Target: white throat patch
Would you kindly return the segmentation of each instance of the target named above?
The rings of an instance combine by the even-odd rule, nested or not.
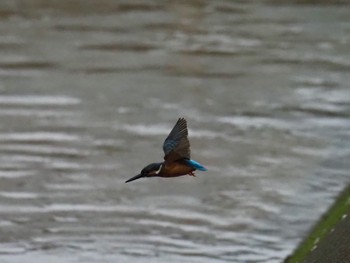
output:
[[[154,173],[159,174],[160,170],[161,172],[162,166],[161,164],[159,168],[156,172]]]

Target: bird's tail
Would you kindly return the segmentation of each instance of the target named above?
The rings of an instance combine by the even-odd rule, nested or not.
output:
[[[197,162],[191,159],[186,161],[188,162],[187,163],[194,168],[196,168],[198,170],[203,171],[207,171],[207,170],[204,166]]]

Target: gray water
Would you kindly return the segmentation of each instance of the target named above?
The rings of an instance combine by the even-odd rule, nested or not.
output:
[[[305,1],[227,1],[79,1],[3,0],[0,4],[0,262],[152,262],[281,262],[295,247],[315,221],[327,208],[338,193],[349,182],[350,156],[350,27],[349,4],[317,4]],[[146,164],[163,160],[162,143],[179,116],[187,118],[193,158],[207,166],[208,172],[198,172],[196,178],[186,176],[172,179],[152,178],[125,184],[125,180],[137,174]]]

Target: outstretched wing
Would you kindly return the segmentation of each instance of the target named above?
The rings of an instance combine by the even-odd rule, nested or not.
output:
[[[165,140],[163,146],[163,150],[165,155],[164,158],[166,162],[170,162],[185,158],[190,160],[190,146],[188,138],[187,121],[183,118],[179,118],[177,122],[168,136]]]

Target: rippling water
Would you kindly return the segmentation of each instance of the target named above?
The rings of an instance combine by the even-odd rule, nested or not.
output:
[[[316,5],[303,1],[237,1],[136,2],[108,1],[20,1],[4,0],[0,6],[0,262],[158,262],[281,262],[294,248],[312,224],[326,209],[340,190],[349,182],[350,132],[350,44],[350,20],[346,3]],[[124,181],[137,173],[145,164],[162,160],[161,144],[179,116],[188,118],[193,158],[208,166],[209,172],[198,174],[196,178],[158,179],[141,180],[125,185]]]

